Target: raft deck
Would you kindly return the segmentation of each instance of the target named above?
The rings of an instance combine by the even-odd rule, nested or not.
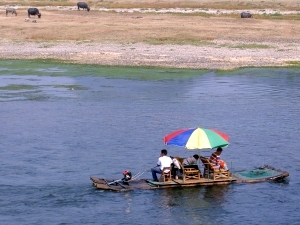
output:
[[[141,189],[147,190],[148,189],[152,189],[173,188],[188,187],[203,186],[220,185],[229,184],[236,181],[233,177],[228,178],[224,178],[216,180],[211,179],[203,178],[192,180],[183,181],[182,179],[173,179],[169,181],[161,182],[156,182],[151,180],[143,179],[129,181],[128,184],[124,183],[121,181],[116,182],[100,178],[93,177],[89,178],[92,180],[94,186],[99,189],[108,190],[121,191]]]
[[[252,170],[237,172],[232,173],[229,177],[222,177],[217,179],[207,178],[203,178],[185,180],[181,179],[173,179],[168,181],[162,182],[157,182],[150,180],[145,179],[131,180],[127,182],[120,180],[110,180],[101,178],[93,177],[89,177],[92,181],[94,186],[99,189],[105,190],[120,191],[127,191],[141,189],[147,190],[152,189],[175,188],[193,187],[200,186],[223,185],[227,185],[233,183],[248,183],[261,182],[268,181],[281,180],[289,176],[288,172],[276,169],[270,166],[266,165]]]

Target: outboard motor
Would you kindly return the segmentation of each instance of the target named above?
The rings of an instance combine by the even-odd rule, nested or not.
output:
[[[128,184],[128,181],[132,179],[132,175],[130,171],[126,170],[123,172],[123,176],[124,176],[122,180],[124,181],[122,182]]]

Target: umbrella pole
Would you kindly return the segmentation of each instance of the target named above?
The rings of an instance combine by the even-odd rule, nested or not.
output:
[[[199,159],[197,161],[197,165],[199,169],[201,175],[200,163],[199,160],[200,162],[200,157],[201,155],[200,154],[201,152],[199,148]]]

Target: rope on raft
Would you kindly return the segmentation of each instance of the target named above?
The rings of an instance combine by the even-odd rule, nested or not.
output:
[[[136,175],[132,176],[133,177],[129,180],[125,182],[129,182],[135,180],[141,176],[142,175],[150,169],[147,169],[141,172],[138,172]],[[120,181],[124,181],[122,177],[122,179],[115,180],[107,184],[109,185],[116,184],[120,185],[119,181],[120,183]]]
[[[137,174],[133,176],[131,180],[135,180],[149,170],[147,169],[143,171],[138,173]]]

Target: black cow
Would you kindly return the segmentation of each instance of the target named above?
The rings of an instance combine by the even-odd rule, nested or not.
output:
[[[79,11],[81,7],[84,11],[85,8],[87,11],[90,11],[90,9],[88,5],[86,4],[88,3],[82,2],[78,2],[77,5]]]
[[[8,13],[16,14],[14,15],[17,16],[17,13],[15,8],[6,8],[6,17]]]
[[[41,19],[41,14],[37,8],[29,8],[28,11],[28,16],[30,19],[30,15],[34,15],[33,16],[37,15],[39,19],[40,17]]]
[[[253,18],[253,16],[248,12],[242,12],[241,14],[241,18]]]

